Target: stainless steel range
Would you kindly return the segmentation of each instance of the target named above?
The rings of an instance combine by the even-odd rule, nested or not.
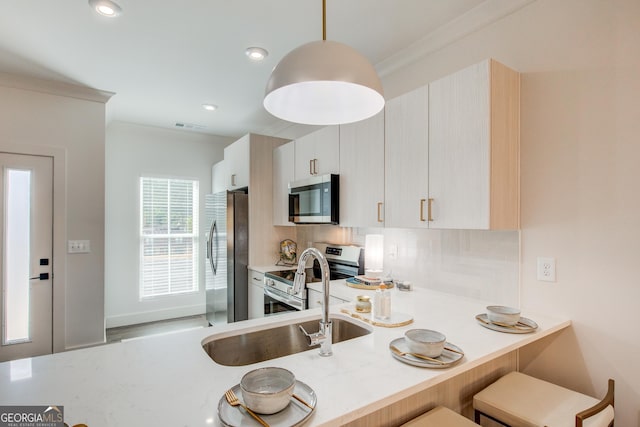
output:
[[[306,287],[298,293],[293,293],[293,280],[295,272],[295,268],[288,270],[266,272],[264,280],[264,296],[265,316],[286,312],[303,310],[308,308]],[[326,257],[330,270],[330,280],[344,279],[358,275],[364,274],[364,249],[356,246],[336,245],[324,243],[315,243],[314,246]],[[307,283],[320,281],[321,274],[319,264],[315,261],[313,267],[307,268],[306,275]]]

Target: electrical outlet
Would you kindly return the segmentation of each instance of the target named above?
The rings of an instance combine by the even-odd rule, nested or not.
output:
[[[537,257],[537,280],[541,281],[556,282],[556,262],[555,258],[549,258]]]

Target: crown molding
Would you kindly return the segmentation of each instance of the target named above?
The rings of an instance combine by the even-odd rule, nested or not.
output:
[[[499,20],[513,13],[536,0],[487,0],[453,20],[437,29],[426,36],[375,65],[376,70],[380,76],[386,76],[417,61],[442,48],[461,39],[470,34]]]
[[[96,102],[106,103],[115,93],[63,82],[41,79],[19,75],[0,72],[0,86],[32,91]]]

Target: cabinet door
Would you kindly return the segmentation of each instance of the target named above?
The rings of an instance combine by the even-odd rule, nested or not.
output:
[[[295,140],[295,165],[294,172],[295,180],[303,179],[313,175],[319,175],[331,173],[339,173],[339,130],[338,126],[327,126]]]
[[[288,183],[294,180],[294,161],[295,143],[293,141],[275,148],[273,151],[273,225],[280,226],[293,226],[294,224],[289,221],[288,210]]]
[[[228,171],[227,190],[233,190],[248,187],[249,183],[250,157],[250,135],[247,135],[224,148],[224,157]]]
[[[432,228],[485,229],[489,228],[489,202],[490,166],[489,120],[490,116],[489,81],[489,62],[485,61],[452,74],[429,84],[429,193],[432,200]]]
[[[264,277],[263,273],[251,270],[249,270],[248,297],[248,318],[251,319],[264,317],[264,300],[263,281]]]
[[[228,173],[226,166],[226,162],[223,160],[212,166],[212,189],[211,193],[214,194],[223,191],[227,190]]]
[[[316,132],[314,166],[315,175],[334,174],[339,174],[340,158],[339,147],[340,143],[339,134],[339,126],[327,126]]]
[[[340,126],[340,225],[347,227],[380,227],[384,225],[384,184],[385,180],[384,171],[384,111],[369,119],[350,124]]]
[[[429,138],[429,110],[428,87],[425,86],[387,102],[385,109],[385,227],[416,228],[428,228],[429,154],[428,150]]]

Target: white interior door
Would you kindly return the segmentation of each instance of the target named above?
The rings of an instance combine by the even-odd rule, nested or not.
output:
[[[0,285],[2,291],[0,295],[0,317],[2,324],[0,343],[0,361],[4,361],[52,353],[52,293],[53,289],[52,266],[53,158],[44,156],[0,153]]]

